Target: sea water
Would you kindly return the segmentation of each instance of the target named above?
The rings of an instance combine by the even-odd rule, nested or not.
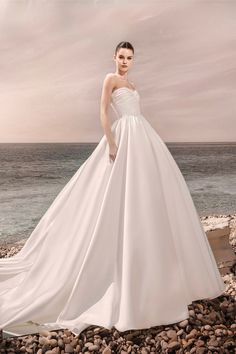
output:
[[[0,242],[5,241],[11,242],[28,237],[59,192],[88,157],[96,147],[98,143],[1,143],[0,148]],[[227,214],[236,213],[236,143],[166,143],[167,146],[179,167],[187,183],[199,216],[215,214]]]

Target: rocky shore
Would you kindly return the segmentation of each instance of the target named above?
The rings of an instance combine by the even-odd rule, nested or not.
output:
[[[236,309],[236,287],[235,264],[230,253],[236,254],[236,215],[214,215],[202,217],[201,220],[208,237],[212,237],[212,247],[225,248],[223,253],[216,250],[216,254],[222,262],[217,262],[224,271],[222,277],[226,285],[225,293],[215,299],[194,301],[189,307],[189,318],[176,324],[159,326],[144,329],[119,332],[114,326],[111,330],[96,326],[89,326],[78,337],[68,330],[44,331],[26,336],[14,337],[3,337],[0,344],[0,353],[35,353],[39,354],[68,353],[83,353],[87,354],[100,353],[104,354],[117,353],[125,354],[130,353],[152,354],[157,353],[194,353],[198,354],[236,353],[235,335],[236,327],[235,319]],[[9,257],[14,255],[23,247],[25,240],[11,244],[0,244],[0,257]],[[227,244],[219,243],[228,240]],[[231,259],[229,264],[227,257]]]

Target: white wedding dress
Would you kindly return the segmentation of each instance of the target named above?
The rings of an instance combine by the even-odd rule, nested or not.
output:
[[[105,134],[89,157],[80,167],[61,191],[43,216],[19,253],[9,258],[0,259],[0,328],[6,331],[19,332],[25,328],[68,328],[76,335],[90,325],[104,326],[109,329],[114,326],[120,331],[145,328],[165,324],[173,324],[189,317],[188,306],[194,300],[216,297],[224,293],[225,285],[220,274],[206,235],[194,205],[186,183],[180,170],[164,142],[140,112],[140,95],[137,90],[123,87],[113,90],[111,105],[117,114],[117,118],[111,126],[118,148],[116,160],[109,160],[109,149]]]

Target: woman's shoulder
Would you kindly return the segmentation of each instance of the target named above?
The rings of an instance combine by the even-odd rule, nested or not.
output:
[[[115,78],[116,78],[114,73],[108,73],[106,74],[105,75],[105,76],[103,80],[104,84],[106,82],[112,82],[110,81],[115,82]]]
[[[114,73],[110,72],[105,75],[107,77],[116,77],[116,74]]]
[[[116,74],[112,73],[109,73],[105,74],[104,80],[111,80],[115,81],[117,78]]]
[[[112,82],[114,86],[115,85],[118,83],[119,83],[119,79],[115,73],[107,73],[106,75],[105,73],[104,82]],[[136,85],[134,84],[135,83],[130,81],[130,83],[133,87],[134,91],[136,89]]]

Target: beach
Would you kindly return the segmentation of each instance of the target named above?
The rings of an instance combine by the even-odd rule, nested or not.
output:
[[[101,353],[105,354],[114,353],[140,353],[144,354],[165,353],[235,353],[235,345],[234,338],[236,327],[235,321],[236,301],[236,280],[235,271],[236,265],[235,261],[236,249],[236,214],[221,215],[214,214],[200,218],[210,243],[223,279],[226,286],[225,292],[220,296],[212,300],[205,299],[192,302],[189,306],[189,319],[173,324],[141,329],[136,329],[120,332],[114,327],[110,330],[100,326],[89,326],[77,336],[68,330],[47,331],[15,337],[11,337],[4,333],[0,346],[0,353],[35,353],[39,354],[66,353]],[[15,242],[3,242],[0,246],[0,257],[11,257],[18,253],[24,245],[26,238]]]

